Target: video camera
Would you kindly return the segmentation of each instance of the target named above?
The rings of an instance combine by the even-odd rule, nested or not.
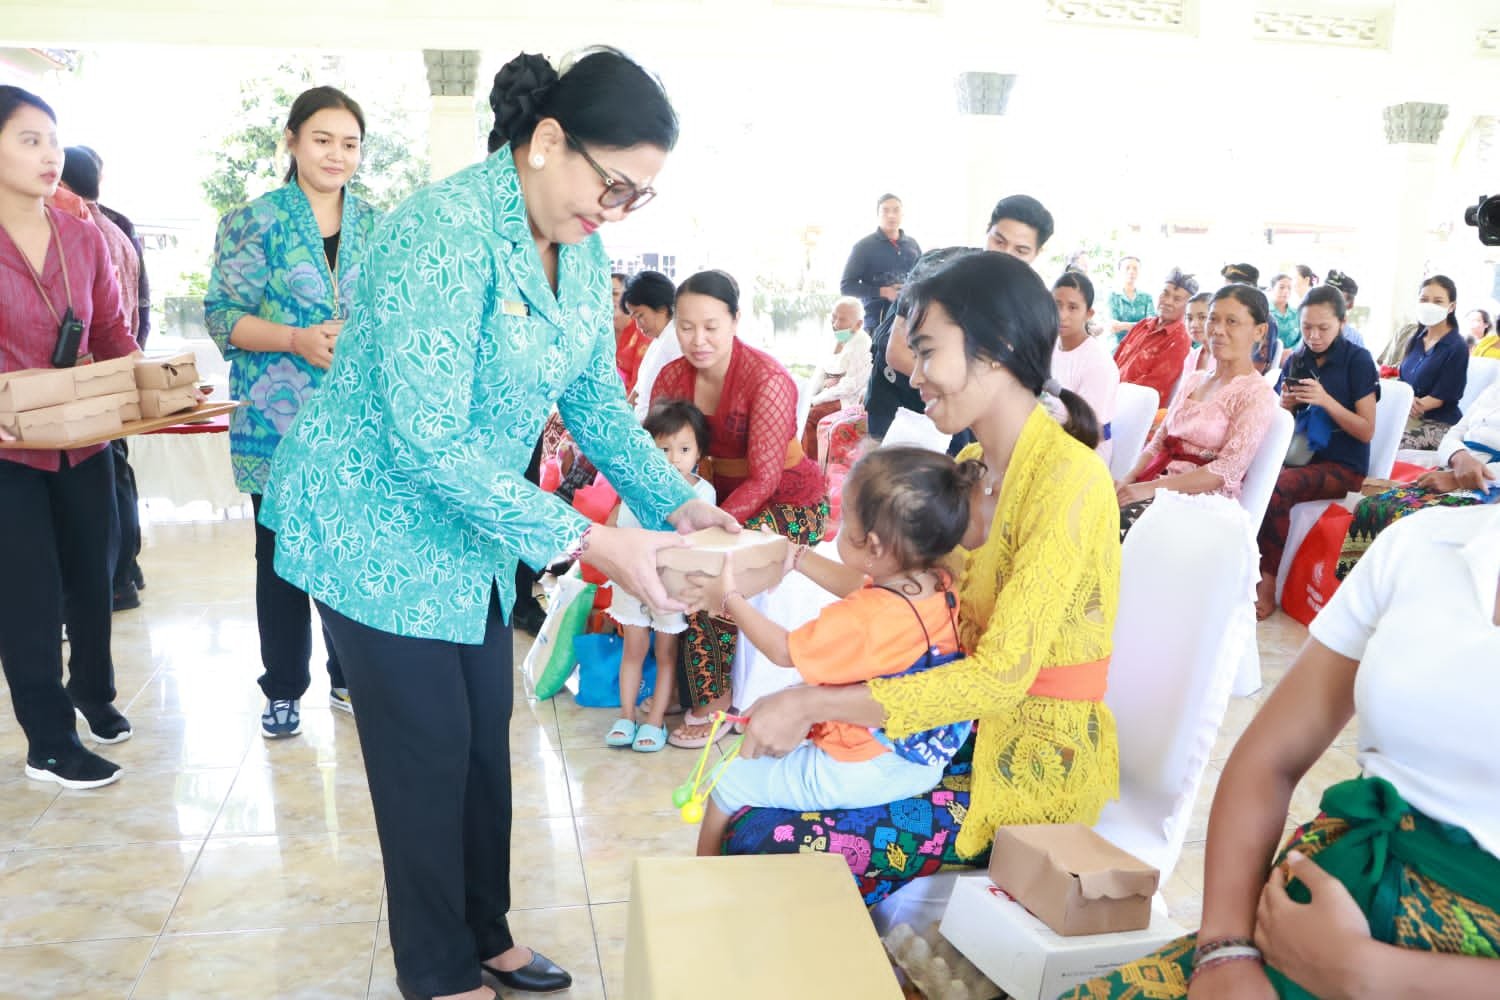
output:
[[[1477,227],[1480,241],[1487,246],[1500,246],[1500,195],[1490,196],[1482,195],[1476,205],[1465,209],[1464,220],[1467,225]]]

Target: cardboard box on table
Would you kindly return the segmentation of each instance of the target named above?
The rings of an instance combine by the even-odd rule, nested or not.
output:
[[[168,389],[198,385],[199,377],[195,356],[189,352],[167,357],[136,361],[134,365],[135,385],[140,389]]]
[[[71,369],[25,369],[0,374],[0,415],[12,415],[21,412],[59,405],[76,399],[74,379]]]
[[[997,831],[988,878],[959,878],[941,924],[941,934],[1002,989],[1017,1000],[1050,1000],[1072,987],[1146,955],[1186,933],[1185,929],[1163,916],[1153,915],[1151,903],[1160,878],[1158,871],[1117,848],[1085,826],[1006,826]]]
[[[749,530],[734,534],[719,528],[710,528],[687,535],[688,547],[661,550],[658,555],[658,571],[668,594],[675,597],[697,582],[695,578],[720,576],[726,559],[733,559],[735,588],[745,597],[751,597],[771,588],[781,581],[789,542],[784,536]]]
[[[112,360],[80,364],[66,370],[72,373],[76,398],[82,399],[136,391],[135,370],[136,358],[128,356]]]
[[[760,1000],[773,997],[814,997],[900,1000],[902,992],[842,855],[836,853],[729,857],[641,859],[634,866],[628,919],[624,998],[628,1000]]]

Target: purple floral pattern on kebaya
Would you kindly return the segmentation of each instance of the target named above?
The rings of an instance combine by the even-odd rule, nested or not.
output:
[[[302,405],[311,395],[315,388],[312,377],[286,357],[280,357],[265,368],[262,374],[251,387],[249,397],[251,404],[267,418],[278,435],[284,436],[290,428]]]

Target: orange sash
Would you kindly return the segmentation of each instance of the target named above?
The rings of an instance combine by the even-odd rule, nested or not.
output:
[[[1030,696],[1072,701],[1103,701],[1107,685],[1107,674],[1110,656],[1092,662],[1073,665],[1064,665],[1042,668],[1028,691]]]
[[[751,473],[747,458],[717,458],[713,456],[705,456],[700,459],[698,474],[702,477],[712,481],[719,477],[738,479],[747,479]],[[783,469],[788,470],[794,468],[805,460],[806,456],[799,439],[794,438],[789,442]]]

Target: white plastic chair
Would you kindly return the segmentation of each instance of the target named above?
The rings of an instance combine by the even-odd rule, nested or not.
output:
[[[1279,407],[1256,455],[1242,481],[1239,503],[1246,513],[1253,539],[1263,520],[1293,434],[1294,420],[1290,412]],[[1233,690],[1236,696],[1249,696],[1262,686],[1258,645],[1252,632],[1244,646]]]
[[[1414,397],[1413,389],[1403,381],[1386,379],[1380,381],[1380,398],[1377,402],[1374,433],[1370,447],[1370,459],[1367,477],[1383,479],[1390,477]],[[1291,511],[1287,540],[1277,574],[1276,601],[1280,603],[1287,575],[1297,550],[1325,511],[1335,502],[1352,510],[1361,496],[1356,492],[1337,500],[1308,501],[1294,505]]]
[[[1158,395],[1154,390],[1147,387],[1122,382],[1118,389],[1115,412],[1111,425],[1112,455],[1109,463],[1111,475],[1118,481],[1130,473],[1143,450],[1158,408]]]
[[[1254,639],[1253,587],[1258,560],[1243,507],[1219,496],[1188,496],[1161,490],[1124,541],[1120,598],[1106,701],[1117,722],[1121,765],[1119,800],[1107,803],[1095,830],[1118,846],[1157,867],[1165,878],[1175,867],[1185,839],[1196,797],[1227,707],[1243,643]]]
[[[795,432],[800,440],[810,412],[812,398],[817,390],[817,384],[821,374],[820,370],[815,369],[810,375],[800,379],[793,378],[796,382],[798,391],[797,414],[795,428]]]
[[[1466,388],[1459,404],[1460,410],[1466,413],[1486,388],[1500,379],[1500,359],[1472,357],[1469,358]]]

